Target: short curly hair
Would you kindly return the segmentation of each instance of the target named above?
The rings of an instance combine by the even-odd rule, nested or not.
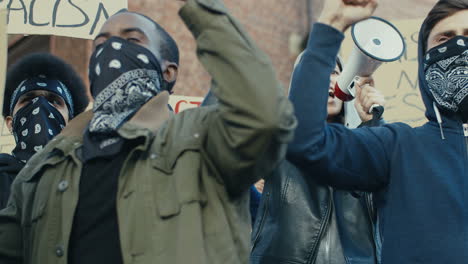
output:
[[[84,111],[88,105],[89,99],[86,93],[86,88],[82,80],[75,70],[68,64],[61,59],[48,53],[34,53],[24,57],[14,64],[8,71],[5,85],[3,111],[3,117],[11,116],[10,107],[11,97],[14,91],[19,85],[23,81],[27,79],[36,77],[40,75],[45,75],[49,79],[56,79],[63,83],[69,90],[73,99],[75,116]]]

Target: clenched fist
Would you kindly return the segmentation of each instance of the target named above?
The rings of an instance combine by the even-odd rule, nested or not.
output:
[[[347,28],[353,24],[370,17],[376,9],[378,4],[378,0],[326,0],[321,14],[318,22],[329,25],[335,28],[340,31],[344,32]]]

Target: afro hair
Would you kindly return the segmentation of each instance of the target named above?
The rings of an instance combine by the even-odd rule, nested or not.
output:
[[[84,83],[72,66],[68,64],[61,59],[48,53],[34,53],[24,57],[13,65],[8,71],[5,86],[3,110],[3,117],[11,116],[10,109],[11,96],[21,82],[27,79],[36,77],[40,75],[45,75],[49,79],[56,79],[63,83],[69,90],[73,99],[75,116],[83,112],[88,105],[89,101]]]

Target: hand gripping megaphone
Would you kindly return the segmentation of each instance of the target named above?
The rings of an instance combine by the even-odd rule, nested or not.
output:
[[[371,17],[352,25],[351,33],[355,46],[344,68],[337,81],[335,88],[335,96],[345,102],[353,100],[355,95],[355,90],[354,81],[357,76],[364,77],[370,77],[378,67],[384,62],[390,62],[398,60],[404,53],[406,46],[403,37],[396,27],[386,20],[376,17]],[[381,111],[383,114],[383,108],[381,107]]]

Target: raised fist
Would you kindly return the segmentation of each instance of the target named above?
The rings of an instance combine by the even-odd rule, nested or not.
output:
[[[329,25],[341,31],[345,31],[351,25],[365,19],[369,18],[374,12],[378,4],[378,0],[325,0],[324,3],[324,7],[320,16],[318,22]]]

